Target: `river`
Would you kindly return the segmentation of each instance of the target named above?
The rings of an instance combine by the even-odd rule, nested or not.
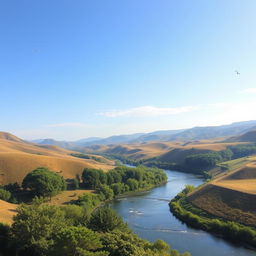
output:
[[[169,210],[168,202],[172,198],[184,188],[186,184],[198,186],[203,182],[202,178],[195,175],[174,171],[165,171],[168,176],[168,181],[165,185],[155,188],[150,191],[138,193],[128,197],[117,199],[110,204],[113,209],[127,222],[132,230],[141,237],[148,240],[153,241],[161,239],[168,243],[174,249],[176,249],[180,252],[188,251],[194,256],[247,256],[256,255],[255,251],[233,244],[204,231],[191,228],[174,217]]]

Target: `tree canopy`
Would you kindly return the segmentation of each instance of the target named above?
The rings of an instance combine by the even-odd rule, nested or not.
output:
[[[27,174],[22,183],[22,187],[25,189],[30,189],[30,190],[34,195],[41,196],[51,196],[57,194],[61,191],[65,190],[66,188],[66,183],[63,177],[54,172],[50,171],[49,169],[44,167],[40,167]]]

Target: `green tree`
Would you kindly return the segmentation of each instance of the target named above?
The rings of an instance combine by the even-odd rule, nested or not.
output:
[[[123,222],[122,218],[117,215],[115,211],[108,207],[101,207],[94,212],[91,217],[88,226],[95,231],[108,232],[118,229],[119,230],[124,230],[128,231],[128,227],[126,223]]]
[[[61,206],[61,210],[64,212],[65,218],[71,225],[77,226],[81,225],[85,227],[89,219],[89,213],[85,207],[81,207],[77,205],[64,205],[66,206]]]
[[[127,184],[132,192],[133,191],[134,191],[138,189],[139,188],[139,184],[137,180],[132,178],[129,178],[126,183],[127,183]]]
[[[11,194],[10,192],[2,188],[0,188],[0,199],[5,201],[9,201],[10,200],[12,195]]]
[[[107,178],[105,173],[101,170],[89,168],[85,168],[82,174],[82,176],[83,182],[86,187],[90,189],[94,189],[98,188],[101,184],[106,184],[107,182]]]
[[[156,240],[153,244],[152,249],[156,249],[157,251],[164,252],[169,252],[170,250],[170,246],[162,240]]]
[[[53,239],[53,234],[56,234],[60,229],[65,227],[68,223],[65,218],[64,212],[58,208],[60,207],[41,204],[34,204],[30,205],[22,205],[17,208],[17,214],[14,219],[11,229],[14,238],[19,244],[19,248],[22,249],[30,250],[34,252],[39,255],[47,254],[47,251],[50,249],[54,242]]]
[[[58,174],[51,171],[47,168],[41,167],[32,171],[31,173],[27,174],[22,183],[22,187],[25,189],[30,189],[31,191],[34,195],[43,196],[53,196],[66,189],[66,183],[62,176],[58,175]]]
[[[107,185],[100,185],[99,189],[98,187],[98,192],[103,198],[103,200],[109,200],[113,199],[114,195],[114,193],[112,189]]]
[[[57,256],[65,256],[63,255],[71,256],[75,255],[80,256],[90,255],[99,256],[108,255],[108,252],[95,252],[102,247],[99,236],[91,230],[85,227],[75,227],[71,226],[61,229],[54,237],[54,243],[52,251],[52,255]]]

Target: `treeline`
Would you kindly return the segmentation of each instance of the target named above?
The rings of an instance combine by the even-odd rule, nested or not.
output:
[[[22,205],[18,207],[17,214],[11,227],[0,223],[0,255],[5,256],[96,256],[181,256],[189,256],[189,253],[179,254],[176,250],[172,250],[163,240],[157,240],[154,244],[142,239],[133,233],[118,215],[111,209],[107,207],[101,207],[91,214],[88,218],[84,208],[76,205],[58,206],[43,204],[41,199],[36,198],[31,205]]]
[[[82,176],[83,184],[85,188],[92,189],[98,189],[100,193],[100,191],[106,190],[106,188],[111,189],[115,195],[123,194],[123,193],[131,191],[136,191],[144,189],[152,188],[154,186],[161,185],[167,181],[167,177],[164,171],[156,168],[151,168],[143,166],[139,166],[135,168],[123,166],[120,166],[106,173],[101,170],[94,169],[88,168],[84,169]]]
[[[107,161],[100,157],[98,157],[91,155],[80,153],[71,153],[70,155],[78,158],[87,159],[91,159],[101,163],[106,163]]]
[[[208,177],[207,171],[217,166],[217,164],[223,162],[251,155],[256,154],[256,144],[240,144],[242,145],[229,146],[226,150],[218,151],[213,151],[205,153],[193,154],[190,155],[185,158],[183,163],[179,164],[171,162],[163,161],[158,158],[154,158],[145,160],[141,160],[141,163],[147,166],[156,167],[164,169],[169,169],[200,174],[204,175]]]
[[[34,197],[33,201],[29,205],[25,204],[21,204],[17,209],[17,214],[11,227],[0,223],[0,256],[7,256],[95,256],[189,256],[189,253],[180,254],[177,250],[172,250],[168,244],[161,240],[151,243],[140,238],[131,231],[121,218],[111,209],[107,207],[101,207],[104,202],[111,199],[116,195],[129,191],[134,191],[151,187],[162,183],[166,181],[166,174],[161,170],[153,168],[147,168],[142,166],[137,168],[119,167],[106,173],[100,170],[92,169],[85,169],[83,172],[81,186],[94,189],[95,193],[86,193],[80,196],[78,200],[71,205],[59,206],[47,205],[47,198],[57,194],[67,188],[66,183],[62,177],[46,168],[37,168],[26,176],[22,183],[22,188],[15,185],[9,185],[9,189],[24,191]],[[4,192],[5,199],[9,198],[10,194]]]
[[[106,153],[102,153],[102,156],[104,156],[111,159],[116,160],[116,162],[119,166],[120,165],[126,164],[136,166],[141,165],[145,162],[142,158],[142,160],[135,160],[119,154],[112,154]]]
[[[206,213],[199,209],[195,207],[190,203],[186,199],[186,195],[194,190],[193,186],[187,186],[184,190],[177,195],[169,204],[171,212],[179,219],[189,225],[195,228],[201,229],[223,236],[225,239],[240,243],[244,243],[249,244],[256,247],[256,231],[254,228],[245,226],[235,222],[229,221],[223,221],[223,220],[211,217]]]
[[[210,152],[208,153],[199,154],[195,154],[188,156],[185,158],[185,162],[183,168],[191,170],[191,171],[201,173],[215,167],[218,163],[227,161],[251,155],[256,154],[256,145],[254,144],[240,144],[242,145],[229,146],[226,150]]]
[[[242,145],[231,146],[227,147],[231,150],[233,154],[232,158],[234,159],[242,157],[249,156],[255,154],[256,154],[256,145],[254,144],[240,144]]]

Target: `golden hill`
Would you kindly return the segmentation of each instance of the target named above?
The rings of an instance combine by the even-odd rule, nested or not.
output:
[[[113,168],[113,162],[104,158],[104,164],[94,160],[88,159],[83,159],[71,156],[70,154],[74,152],[56,146],[46,145],[38,145],[24,141],[10,134],[1,132],[0,135],[0,184],[6,184],[16,182],[21,182],[26,174],[36,168],[42,166],[47,167],[54,171],[59,172],[65,178],[74,178],[77,174],[81,174],[82,170],[87,167],[103,169],[104,170],[108,170]]]
[[[110,145],[104,145],[92,146],[84,149],[84,152],[96,152],[112,154],[117,154],[136,160],[147,159],[155,157],[159,157],[159,159],[163,161],[181,163],[185,158],[187,156],[191,154],[204,153],[211,151],[218,151],[223,150],[232,145],[243,144],[240,142],[215,142],[211,140],[202,140],[204,141],[180,142],[156,142],[136,144]]]
[[[12,219],[13,217],[16,213],[16,209],[18,205],[13,204],[6,202],[2,200],[0,200],[0,223],[10,224],[12,223]]]
[[[237,221],[243,224],[254,226],[256,226],[256,165],[252,157],[252,162],[239,169],[232,172],[227,175],[223,175],[202,187],[197,190],[188,196],[188,200],[193,204],[198,207],[214,215],[230,220]]]

